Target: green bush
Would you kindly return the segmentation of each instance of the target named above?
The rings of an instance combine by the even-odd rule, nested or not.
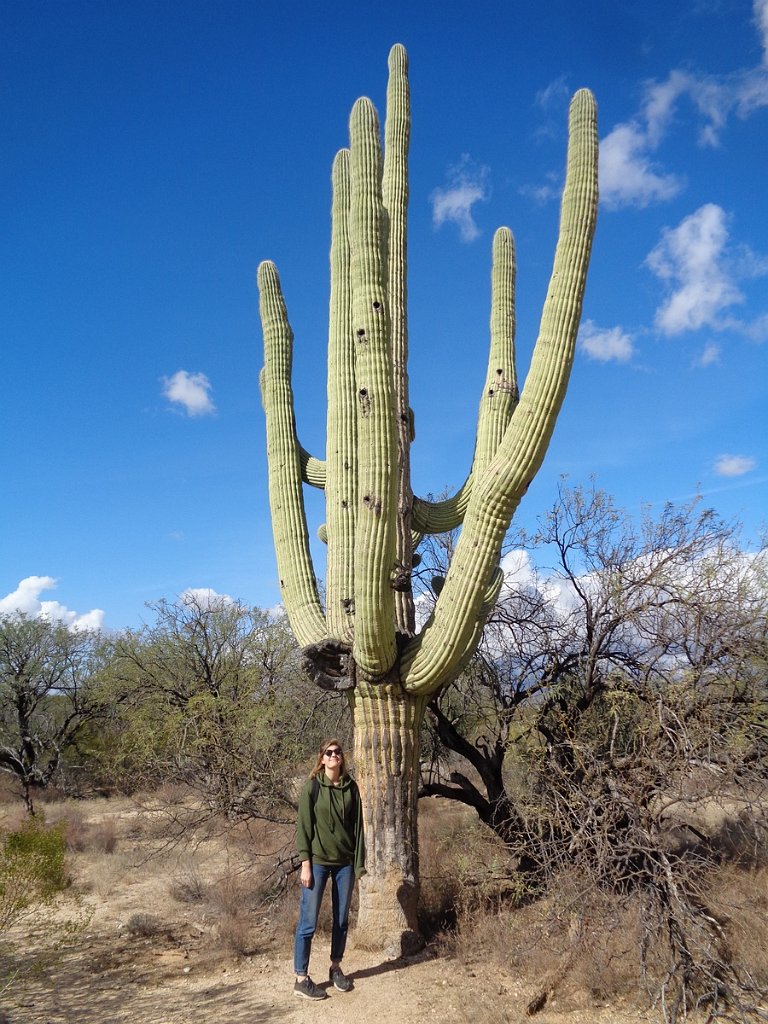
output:
[[[36,820],[25,823],[22,827],[3,836],[0,857],[0,932],[4,931],[37,905],[51,903],[56,895],[66,889],[69,883],[65,868],[66,841],[64,827],[60,824],[50,827]]]

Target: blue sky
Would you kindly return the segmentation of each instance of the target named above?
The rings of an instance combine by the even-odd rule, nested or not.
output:
[[[506,223],[515,233],[518,259],[518,372],[525,375],[554,253],[569,94],[584,85],[594,90],[599,105],[602,198],[575,370],[549,454],[516,519],[529,527],[552,504],[560,474],[582,483],[591,476],[629,510],[701,494],[721,515],[743,519],[748,543],[764,528],[768,477],[765,401],[768,343],[768,0],[513,3],[508,0],[302,3],[1,0],[0,116],[3,136],[0,327],[2,353],[4,528],[0,537],[0,611],[18,609],[116,629],[140,624],[149,602],[203,587],[269,608],[279,600],[268,515],[264,431],[257,381],[262,360],[255,269],[267,257],[279,266],[296,340],[294,384],[301,441],[319,455],[324,446],[330,171],[354,99],[366,93],[383,112],[387,50],[398,41],[409,51],[413,108],[409,256],[411,391],[418,435],[412,454],[414,491],[421,494],[460,484],[470,461],[488,339],[490,248],[494,228]],[[323,517],[317,494],[307,500],[313,530]]]

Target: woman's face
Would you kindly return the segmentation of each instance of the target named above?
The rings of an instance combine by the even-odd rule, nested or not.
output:
[[[339,767],[343,766],[343,752],[338,744],[332,744],[327,747],[323,753],[323,765],[328,768]]]

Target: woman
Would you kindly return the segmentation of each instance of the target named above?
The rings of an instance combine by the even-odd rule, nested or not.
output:
[[[329,980],[339,991],[348,992],[352,987],[352,981],[342,973],[341,962],[345,950],[350,905],[355,879],[365,873],[365,852],[360,794],[356,784],[346,771],[343,750],[337,738],[321,745],[315,765],[301,792],[297,830],[297,847],[301,865],[301,891],[300,912],[294,946],[295,995],[311,999],[325,999],[328,993],[314,984],[308,973],[311,946],[326,883],[331,878],[333,919]]]

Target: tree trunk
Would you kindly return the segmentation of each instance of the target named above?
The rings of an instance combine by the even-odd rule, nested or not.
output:
[[[419,740],[426,699],[408,695],[399,684],[372,685],[359,682],[352,696],[354,727],[355,772],[362,799],[365,831],[367,874],[361,879],[359,913],[354,939],[358,946],[383,949],[387,955],[395,958],[413,952],[422,944],[417,919],[419,888],[417,805],[419,782]]]

